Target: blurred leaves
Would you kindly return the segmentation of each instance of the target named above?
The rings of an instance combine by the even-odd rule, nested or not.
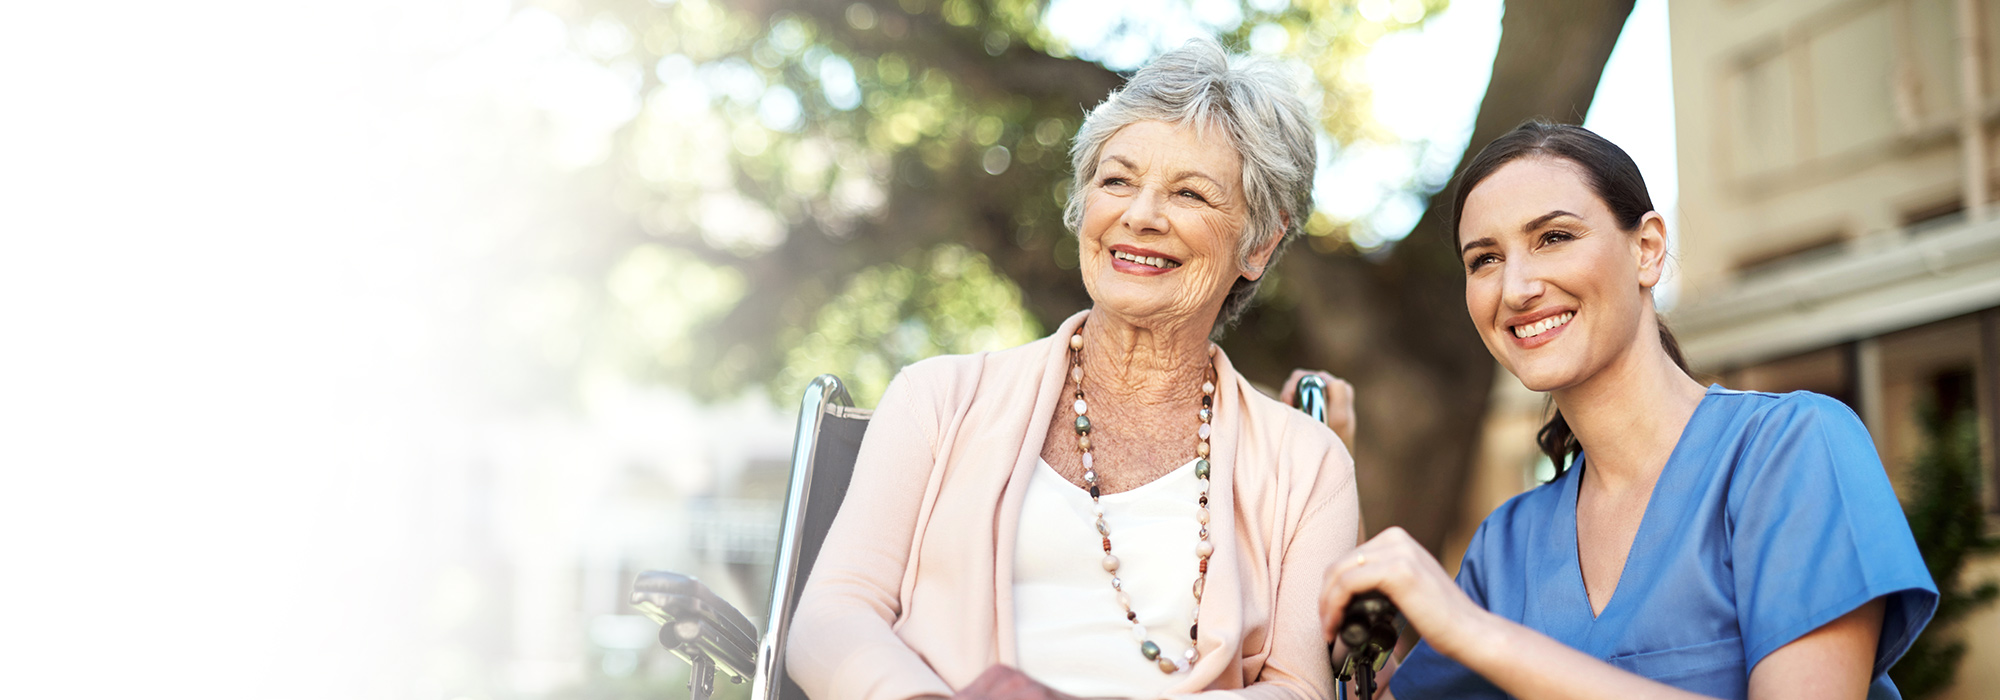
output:
[[[878,265],[858,272],[844,290],[822,306],[811,326],[811,332],[784,342],[791,349],[775,388],[801,386],[829,368],[839,368],[860,405],[873,405],[897,370],[914,361],[942,354],[959,354],[1010,347],[1038,338],[1044,331],[1022,310],[1020,292],[1011,282],[991,269],[984,257],[957,245],[943,245],[914,260]]]
[[[1372,121],[1360,64],[1377,40],[1441,10],[1442,0],[1170,0],[1140,6],[1063,0],[532,0],[494,35],[529,58],[497,57],[536,75],[529,93],[556,136],[553,162],[571,170],[546,184],[576,206],[542,212],[505,201],[493,217],[541,235],[518,246],[560,248],[557,262],[505,273],[518,287],[548,287],[560,312],[533,326],[563,337],[541,340],[498,331],[483,338],[485,346],[543,348],[539,379],[524,383],[498,371],[514,395],[607,369],[667,381],[707,398],[734,396],[761,386],[784,397],[817,372],[865,373],[872,388],[895,364],[930,350],[907,336],[926,332],[931,347],[961,351],[1011,343],[1020,328],[1044,328],[1091,303],[1076,274],[1076,243],[1060,221],[1068,174],[1066,147],[1083,114],[1122,83],[1121,74],[1186,36],[1209,33],[1240,49],[1284,57],[1321,107],[1323,166],[1389,136]],[[1355,381],[1360,412],[1399,418],[1375,423],[1355,449],[1364,508],[1437,548],[1463,511],[1459,496],[1439,498],[1432,485],[1466,480],[1495,366],[1464,320],[1461,278],[1438,207],[1428,206],[1402,244],[1361,247],[1361,228],[1327,208],[1307,221],[1308,238],[1273,269],[1268,296],[1223,343],[1239,372],[1269,382],[1298,366],[1322,367]],[[1474,149],[1531,116],[1584,115],[1632,4],[1631,0],[1508,0],[1491,75],[1470,135]],[[1016,290],[985,284],[956,292],[993,331],[957,333],[937,320],[951,281],[930,272],[949,245]],[[477,78],[493,57],[479,55],[439,85]],[[627,258],[648,245],[679,262],[673,267]],[[661,280],[683,274],[697,278],[691,286]],[[688,300],[660,290],[700,289]],[[828,311],[837,302],[875,311]]]
[[[1075,246],[1061,219],[1069,172],[1066,150],[1083,114],[1123,80],[1092,59],[1123,40],[1170,48],[1157,27],[1124,16],[1098,46],[1071,46],[1043,22],[1053,5],[1035,0],[737,0],[582,0],[536,4],[564,20],[572,46],[615,76],[630,76],[639,109],[612,137],[610,168],[638,235],[601,250],[612,311],[606,331],[634,349],[620,354],[637,374],[661,377],[713,398],[763,384],[784,397],[820,371],[851,374],[864,394],[873,394],[896,366],[931,354],[993,349],[1020,342],[1088,303],[1074,274]],[[1322,110],[1322,123],[1333,145],[1386,137],[1372,122],[1358,64],[1374,40],[1442,9],[1444,0],[1191,0],[1175,6],[1230,46],[1278,55],[1296,66]],[[1337,250],[1345,225],[1320,214],[1311,223],[1315,250]]]

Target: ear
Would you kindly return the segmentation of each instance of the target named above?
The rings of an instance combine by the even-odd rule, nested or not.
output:
[[[1638,279],[1641,288],[1650,290],[1660,282],[1663,276],[1668,252],[1664,218],[1657,212],[1649,212],[1644,215],[1632,240],[1637,265]]]
[[[1240,270],[1242,277],[1255,281],[1261,278],[1267,270],[1268,264],[1278,245],[1283,242],[1285,234],[1289,228],[1290,214],[1281,213],[1280,227],[1274,236],[1268,241],[1250,254],[1244,263],[1245,269]]]

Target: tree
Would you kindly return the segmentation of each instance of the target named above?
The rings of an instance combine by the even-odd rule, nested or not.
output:
[[[737,0],[727,8],[706,0],[588,0],[564,13],[587,33],[628,31],[630,40],[606,59],[637,64],[647,107],[620,133],[624,181],[638,183],[627,237],[604,244],[591,272],[612,280],[616,326],[646,328],[672,288],[685,295],[694,277],[712,315],[676,326],[683,341],[641,337],[639,364],[709,396],[771,381],[787,396],[812,372],[837,368],[876,392],[896,366],[924,355],[1024,341],[1089,303],[1075,270],[1075,243],[1060,221],[1068,174],[1066,145],[1082,114],[1122,81],[1110,68],[1080,58],[1042,26],[1038,0]],[[1275,268],[1263,302],[1223,343],[1245,375],[1273,384],[1294,367],[1324,367],[1356,383],[1363,426],[1357,452],[1364,508],[1373,524],[1401,524],[1436,550],[1462,510],[1457,490],[1435,487],[1466,482],[1495,366],[1468,325],[1460,296],[1462,273],[1444,233],[1445,212],[1432,205],[1402,244],[1366,255],[1347,241],[1343,224],[1316,215],[1304,240]],[[1632,4],[1630,0],[1512,0],[1468,153],[1530,116],[1580,121]],[[1250,1],[1209,27],[1232,46],[1281,28],[1287,55],[1309,66],[1320,96],[1324,131],[1336,146],[1383,136],[1366,118],[1366,96],[1352,76],[1370,41],[1442,8],[1443,0],[1403,0],[1392,15],[1371,20],[1353,0]],[[722,117],[699,129],[671,115],[702,108]]]
[[[1977,415],[1972,405],[1974,381],[1970,370],[1943,373],[1935,379],[1932,395],[1917,407],[1925,432],[1925,449],[1911,467],[1912,493],[1905,509],[1913,534],[1940,595],[1937,610],[1929,625],[1890,672],[1900,691],[1909,699],[1935,697],[1951,686],[1959,663],[1966,651],[1966,643],[1947,632],[1954,624],[2000,597],[2000,583],[1990,580],[1967,586],[1961,579],[1969,555],[2000,550],[2000,540],[1985,535],[1985,517],[1980,495],[1980,461]]]

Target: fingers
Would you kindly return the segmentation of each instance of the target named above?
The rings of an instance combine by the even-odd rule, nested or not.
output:
[[[1340,658],[1346,649],[1337,639],[1337,629],[1349,600],[1357,590],[1349,587],[1348,572],[1365,565],[1364,546],[1328,566],[1320,600],[1320,612],[1324,640],[1336,644],[1335,658]]]
[[[1016,668],[1000,664],[994,664],[987,669],[970,684],[956,694],[953,700],[1073,700],[1068,696],[1048,687]]]
[[[1404,529],[1391,526],[1328,567],[1320,601],[1320,609],[1324,640],[1337,643],[1337,629],[1349,601],[1357,593],[1373,590],[1381,592],[1395,602],[1405,583],[1415,575],[1414,558],[1429,556]]]
[[[1296,396],[1298,380],[1309,372],[1305,369],[1295,369],[1282,384],[1280,390],[1279,401],[1288,405],[1293,403]]]
[[[1012,696],[1009,686],[1014,676],[1020,674],[1016,669],[1000,664],[991,665],[971,683],[954,694],[954,700],[1001,700]]]

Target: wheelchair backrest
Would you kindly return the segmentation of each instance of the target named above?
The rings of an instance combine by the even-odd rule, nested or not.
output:
[[[783,645],[789,630],[789,621],[838,510],[844,500],[871,412],[853,407],[847,391],[838,378],[828,373],[813,380],[802,397],[798,430],[794,447],[793,466],[775,565],[765,635],[760,639],[756,674],[752,691],[752,700],[809,700],[784,671]]]

